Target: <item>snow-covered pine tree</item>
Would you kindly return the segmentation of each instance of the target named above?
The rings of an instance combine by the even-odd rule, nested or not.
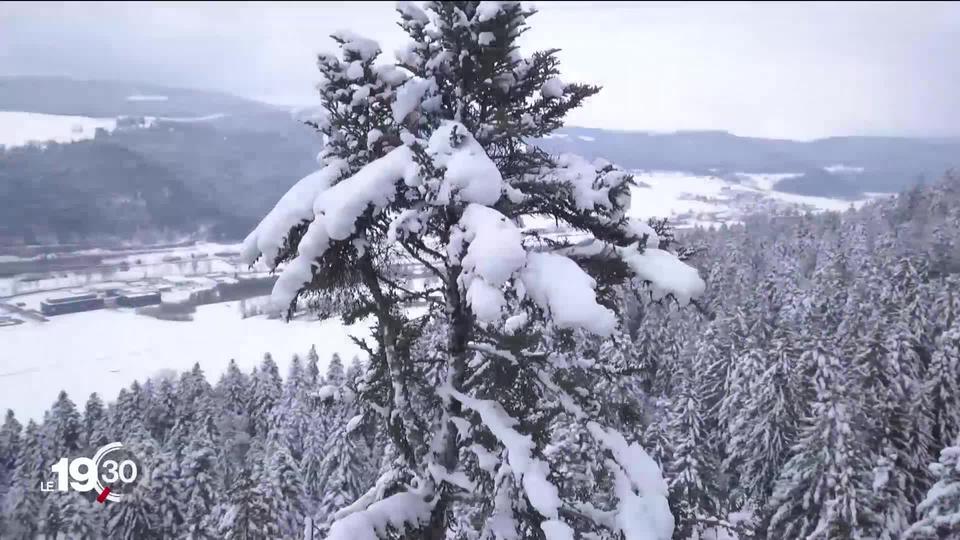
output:
[[[805,416],[804,403],[798,369],[798,352],[793,347],[796,338],[781,335],[771,343],[773,349],[763,354],[769,358],[769,364],[752,387],[736,416],[726,444],[727,451],[726,468],[736,470],[735,476],[739,479],[733,491],[735,501],[752,500],[757,507],[763,507],[772,493],[774,484],[779,472],[790,455],[790,451],[797,439],[801,419]]]
[[[704,288],[696,271],[660,249],[656,232],[643,221],[628,217],[631,177],[606,163],[593,163],[570,155],[552,158],[530,143],[560,127],[566,114],[600,89],[560,81],[555,49],[524,57],[516,45],[533,11],[511,2],[429,2],[426,12],[411,4],[401,4],[401,25],[413,42],[399,56],[403,82],[389,97],[392,124],[400,140],[384,139],[384,155],[343,178],[343,163],[333,163],[297,184],[245,240],[244,254],[250,262],[262,255],[269,263],[288,259],[273,291],[274,302],[284,308],[314,291],[357,288],[350,312],[375,314],[378,348],[373,350],[362,396],[365,418],[383,417],[401,457],[359,501],[338,513],[329,535],[335,539],[393,529],[416,529],[423,538],[444,538],[456,504],[471,504],[500,537],[570,538],[572,520],[632,537],[668,538],[672,532],[664,482],[653,460],[618,432],[595,422],[605,397],[588,391],[605,370],[604,358],[576,359],[564,348],[582,332],[610,336],[617,324],[611,287],[633,277],[648,284],[655,298],[671,295],[682,304]],[[592,438],[595,450],[590,454],[612,478],[616,505],[598,513],[586,501],[560,500],[544,450],[550,418],[560,414],[574,417]],[[420,264],[441,283],[436,291],[408,291],[396,278],[408,261]],[[522,232],[527,220],[539,216],[562,224],[578,234],[553,239]],[[401,308],[411,297],[427,301],[428,313],[413,318]],[[368,41],[349,35],[341,46],[347,50],[375,50]],[[357,279],[340,280],[336,261],[350,261]],[[350,84],[351,101],[368,91]]]
[[[266,477],[269,485],[269,495],[274,498],[277,506],[274,518],[280,537],[287,538],[296,538],[302,533],[305,515],[304,492],[301,473],[299,467],[287,448],[281,441],[271,445],[267,465],[263,473]]]
[[[305,366],[306,376],[308,386],[314,389],[318,387],[320,382],[320,373],[318,364],[319,358],[315,345],[312,345],[307,355]]]
[[[64,500],[61,506],[63,513],[62,529],[65,537],[78,540],[94,540],[102,536],[104,524],[103,514],[93,501],[77,492],[64,493]]]
[[[148,487],[150,499],[155,506],[152,510],[154,527],[159,536],[165,538],[175,538],[181,536],[185,531],[183,527],[186,511],[181,491],[183,479],[180,471],[179,454],[183,449],[174,447],[178,441],[172,441],[172,444],[165,445],[155,455],[151,461],[149,470],[150,482]]]
[[[794,453],[781,470],[768,506],[769,524],[766,533],[768,538],[807,538],[812,540],[840,538],[869,538],[868,528],[873,522],[869,502],[869,454],[862,438],[864,418],[852,393],[847,371],[821,341],[804,355],[809,357],[800,361],[816,366],[815,378],[816,398],[809,416],[804,421]]]
[[[315,427],[315,419],[311,419],[311,402],[313,398],[309,394],[310,389],[299,357],[295,355],[291,363],[287,377],[284,383],[281,399],[274,411],[273,430],[271,437],[280,438],[292,457],[298,463],[302,462],[309,431]]]
[[[84,455],[92,455],[96,450],[110,441],[108,436],[110,429],[108,423],[107,413],[101,398],[97,393],[92,393],[85,404],[82,422],[83,430],[81,438],[83,451]]]
[[[25,427],[17,449],[11,489],[17,496],[6,498],[4,511],[7,518],[4,535],[14,539],[34,540],[39,530],[39,513],[43,502],[42,493],[38,489],[41,481],[46,480],[46,465],[41,445],[41,428],[31,419]]]
[[[960,438],[952,445],[941,450],[939,461],[929,466],[936,480],[926,496],[917,506],[918,520],[909,527],[904,536],[905,538],[929,540],[946,540],[960,537]]]
[[[112,539],[129,540],[137,540],[161,538],[156,532],[157,528],[157,522],[156,507],[151,496],[149,483],[141,481],[136,484],[132,490],[124,494],[124,498],[121,504],[111,504],[108,509],[106,536]]]
[[[708,527],[722,517],[720,496],[717,485],[719,465],[710,443],[704,420],[705,407],[701,400],[703,392],[702,381],[689,364],[683,364],[676,376],[668,429],[673,452],[666,472],[670,489],[670,500],[676,522],[674,537],[679,539],[700,538]]]
[[[8,409],[5,415],[3,424],[0,428],[0,536],[2,536],[6,528],[5,524],[7,520],[5,509],[6,497],[12,486],[14,473],[16,466],[16,460],[20,445],[22,426],[16,419],[13,411]]]
[[[960,371],[960,329],[952,328],[943,333],[937,338],[930,367],[927,372],[925,393],[928,397],[931,409],[932,419],[931,437],[934,447],[946,446],[948,442],[960,436],[960,379],[957,375]]]
[[[274,410],[281,397],[282,384],[277,365],[268,352],[264,357],[260,367],[252,375],[252,385],[251,398],[249,404],[249,415],[253,434],[264,439],[270,431],[274,420]]]
[[[191,370],[182,374],[176,386],[176,416],[178,429],[188,431],[205,422],[213,415],[213,395],[211,387],[198,363],[195,363]]]
[[[279,535],[277,526],[271,519],[271,503],[272,495],[258,489],[260,474],[256,469],[245,468],[239,473],[226,493],[220,509],[217,530],[219,537],[225,540],[253,540],[263,538],[273,538]]]
[[[201,428],[190,434],[190,439],[185,448],[180,466],[181,487],[182,491],[181,499],[184,503],[184,516],[181,531],[182,537],[192,540],[200,540],[217,538],[217,525],[212,518],[214,509],[218,503],[217,458],[213,443],[208,432]]]
[[[173,381],[168,378],[162,378],[158,380],[149,380],[145,382],[144,389],[147,397],[145,405],[144,420],[145,426],[152,436],[159,444],[163,444],[166,440],[170,431],[176,423],[176,389]]]
[[[65,392],[61,391],[49,414],[44,423],[44,430],[45,434],[43,438],[46,444],[45,450],[50,457],[61,456],[74,456],[80,448],[81,440],[81,418],[74,403],[69,398]]]

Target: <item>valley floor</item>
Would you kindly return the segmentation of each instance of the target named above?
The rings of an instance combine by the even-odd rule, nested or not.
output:
[[[364,325],[345,326],[337,319],[322,321],[299,319],[288,322],[263,316],[242,318],[238,301],[199,306],[189,322],[166,321],[135,314],[132,309],[111,309],[57,316],[44,323],[32,322],[0,328],[0,389],[0,410],[13,409],[18,418],[40,420],[62,389],[76,402],[81,403],[94,391],[106,399],[113,399],[121,388],[169,370],[178,374],[199,363],[211,382],[215,382],[234,358],[241,370],[248,371],[261,362],[264,353],[270,351],[283,374],[294,354],[305,355],[315,344],[321,363],[326,363],[334,352],[347,359],[365,354],[350,340],[349,335],[366,336],[370,330]]]

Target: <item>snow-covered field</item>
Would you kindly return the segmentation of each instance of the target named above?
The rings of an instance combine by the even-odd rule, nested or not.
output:
[[[12,148],[32,144],[40,144],[52,142],[63,143],[76,142],[94,138],[96,129],[101,128],[111,132],[117,128],[117,118],[96,118],[81,116],[47,114],[15,111],[0,111],[0,147]],[[174,123],[186,123],[209,122],[226,117],[222,112],[194,117],[145,117],[141,127],[151,127],[158,121]],[[129,96],[127,101],[157,101],[166,96]]]
[[[135,314],[132,310],[105,310],[58,316],[45,323],[30,322],[0,329],[0,411],[11,407],[22,421],[31,418],[39,420],[63,388],[80,407],[91,392],[97,392],[106,400],[114,400],[119,389],[168,369],[179,371],[189,370],[197,361],[213,383],[223,372],[232,357],[245,372],[259,364],[265,352],[270,352],[285,376],[292,354],[304,355],[315,344],[322,364],[335,352],[347,359],[366,356],[349,338],[350,334],[365,338],[370,332],[364,323],[348,327],[336,320],[294,320],[289,323],[260,316],[242,319],[237,301],[198,307],[192,322],[165,321]]]
[[[843,211],[851,206],[859,207],[873,198],[888,195],[883,193],[869,194],[865,199],[847,200],[799,195],[774,190],[775,183],[794,174],[736,174],[736,181],[713,176],[699,176],[675,171],[651,171],[647,172],[635,172],[635,179],[649,187],[633,188],[630,214],[635,217],[669,217],[679,226],[701,225],[706,226],[740,221],[744,215],[758,211],[774,211],[792,208],[814,211]]]
[[[113,118],[95,118],[79,116],[56,115],[24,112],[0,111],[0,145],[9,148],[35,143],[52,142],[65,143],[94,138],[96,128],[101,128],[111,131],[116,129],[117,119]]]

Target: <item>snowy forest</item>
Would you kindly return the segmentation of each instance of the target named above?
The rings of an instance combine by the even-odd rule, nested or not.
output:
[[[681,239],[707,278],[707,289],[698,309],[651,302],[633,288],[620,289],[625,321],[613,340],[593,339],[576,347],[596,351],[624,367],[606,387],[617,392],[617,414],[625,436],[639,443],[661,466],[675,523],[673,538],[957,538],[960,492],[960,332],[956,323],[960,310],[960,179],[948,177],[941,182],[849,213],[756,218],[743,225],[685,232]],[[362,418],[361,395],[370,366],[333,359],[323,374],[313,351],[294,362],[283,380],[269,355],[250,375],[233,367],[211,386],[199,370],[132,385],[108,405],[95,394],[80,409],[64,394],[40,423],[20,424],[9,412],[0,431],[0,484],[7,498],[0,528],[2,538],[66,537],[73,538],[301,538],[306,516],[320,525],[365,493],[397,457],[384,430]],[[151,480],[139,485],[134,497],[104,509],[82,496],[49,497],[35,489],[50,463],[62,455],[88,455],[110,440],[122,440],[144,459]],[[595,460],[584,460],[583,438],[560,420],[551,423],[546,448],[560,490],[578,476],[594,474]],[[479,538],[468,511],[455,516],[456,538]]]
[[[324,142],[319,170],[294,185],[243,242],[246,261],[264,261],[280,275],[270,300],[285,311],[314,307],[352,321],[372,319],[374,345],[358,340],[369,358],[347,365],[335,358],[321,374],[317,353],[295,360],[284,380],[269,355],[250,375],[233,366],[213,385],[200,370],[133,384],[108,404],[92,395],[82,409],[63,394],[40,424],[7,417],[0,431],[0,493],[3,497],[2,538],[319,538],[357,540],[384,538],[681,540],[959,538],[960,527],[960,178],[947,173],[941,181],[843,213],[756,216],[721,228],[674,230],[665,221],[631,216],[630,198],[643,196],[630,174],[607,162],[546,153],[528,142],[561,127],[566,114],[601,91],[599,87],[562,81],[555,49],[523,56],[516,45],[534,11],[513,2],[400,3],[400,26],[411,38],[394,63],[380,63],[378,43],[346,31],[333,35],[340,53],[318,57],[323,108],[309,121]],[[34,488],[61,455],[85,455],[112,439],[134,448],[149,474],[123,502],[102,507],[81,496],[50,496]],[[408,289],[396,269],[407,262],[416,262],[437,278],[430,288]]]

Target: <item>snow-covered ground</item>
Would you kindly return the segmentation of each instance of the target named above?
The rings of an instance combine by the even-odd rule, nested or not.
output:
[[[32,144],[40,144],[52,142],[63,143],[76,142],[94,138],[97,127],[112,132],[117,128],[117,118],[97,118],[81,116],[45,114],[40,113],[13,111],[0,111],[0,147],[12,148]],[[173,123],[189,123],[208,122],[224,118],[223,112],[194,117],[145,117],[141,127],[147,128],[152,126],[158,121]],[[166,96],[128,96],[127,101],[159,101]]]
[[[133,102],[164,102],[168,100],[168,96],[158,95],[130,95],[132,96],[127,96],[126,100]]]
[[[0,111],[0,145],[9,148],[35,143],[53,142],[64,143],[73,142],[93,138],[98,127],[111,131],[116,129],[117,118],[95,118],[79,116],[56,115],[24,112]]]
[[[650,171],[646,172],[635,172],[635,179],[645,185],[632,189],[631,215],[635,217],[669,217],[678,227],[698,225],[708,226],[740,221],[746,214],[759,211],[780,211],[792,208],[814,211],[843,211],[851,206],[858,207],[870,200],[888,194],[872,193],[861,199],[849,200],[799,195],[774,190],[777,182],[795,174],[752,174],[738,173],[732,180],[714,176],[699,176],[686,173],[669,171]]]
[[[247,372],[261,362],[265,352],[270,352],[285,376],[292,354],[304,355],[315,344],[322,364],[335,352],[347,359],[366,356],[349,338],[350,333],[365,339],[370,327],[361,323],[347,327],[337,320],[295,320],[290,322],[258,316],[242,319],[237,301],[198,307],[192,322],[166,321],[139,315],[128,309],[112,309],[58,316],[45,323],[30,322],[0,329],[0,411],[11,407],[22,421],[31,418],[39,420],[63,389],[80,407],[91,392],[97,392],[107,401],[113,400],[120,389],[165,370],[185,371],[198,361],[210,381],[215,383],[232,358]]]

